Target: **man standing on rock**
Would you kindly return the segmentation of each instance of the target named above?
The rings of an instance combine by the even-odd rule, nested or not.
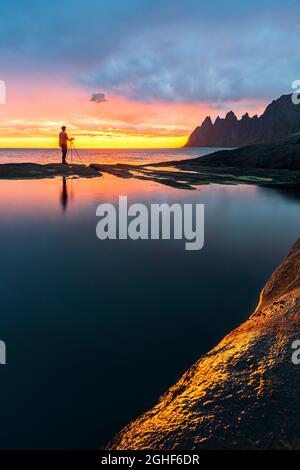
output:
[[[69,137],[66,131],[66,126],[62,126],[61,128],[61,132],[59,134],[59,146],[61,147],[62,151],[62,163],[65,164],[66,164],[66,158],[68,150],[68,141],[72,141],[75,139],[73,138],[69,138]]]

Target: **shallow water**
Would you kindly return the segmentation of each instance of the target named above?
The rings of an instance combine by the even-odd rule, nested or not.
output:
[[[149,181],[125,180],[107,175],[101,178],[67,180],[64,184],[62,179],[0,182],[1,252],[0,276],[1,338],[7,343],[7,366],[1,366],[0,375],[2,410],[0,429],[0,447],[8,448],[99,448],[132,419],[149,407],[203,353],[213,346],[230,330],[244,320],[254,308],[262,286],[300,233],[299,200],[274,190],[247,186],[204,186],[195,192],[173,189]],[[128,195],[129,202],[196,202],[205,204],[205,247],[197,252],[184,251],[184,241],[99,241],[95,234],[97,205],[105,201],[116,202],[119,195]]]

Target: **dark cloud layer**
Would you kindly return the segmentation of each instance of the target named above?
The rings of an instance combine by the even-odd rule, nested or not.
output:
[[[107,100],[104,93],[99,93],[100,92],[96,93],[93,93],[91,97],[90,101],[97,103],[100,103],[107,102]]]
[[[70,0],[43,2],[36,0],[1,0],[0,30],[1,66],[4,77],[16,74],[31,76],[33,80],[37,77],[49,77],[64,76],[90,92],[98,88],[107,93],[115,93],[130,99],[143,101],[190,102],[206,101],[212,103],[253,98],[269,99],[289,90],[291,82],[299,78],[300,63],[297,45],[300,39],[299,19],[300,7],[298,0],[250,0],[204,1],[186,0],[79,0],[75,2]]]

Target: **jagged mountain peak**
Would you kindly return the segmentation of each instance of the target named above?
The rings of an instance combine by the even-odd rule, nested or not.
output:
[[[227,112],[225,119],[226,120],[237,120],[237,118],[234,112],[232,111],[228,111],[230,112]]]
[[[202,124],[193,131],[188,140],[186,146],[191,147],[237,147],[250,144],[263,143],[269,143],[273,141],[287,137],[297,132],[300,132],[300,105],[293,104],[290,94],[286,94],[271,102],[266,108],[261,116],[254,115],[251,119],[247,111],[239,120],[233,111],[229,111],[223,119],[218,116],[213,124],[211,119],[208,115]]]
[[[241,119],[244,120],[250,120],[251,119],[247,111],[245,114],[244,113]]]
[[[202,126],[206,126],[208,127],[213,126],[213,124],[210,116],[207,116],[204,120],[202,124]]]

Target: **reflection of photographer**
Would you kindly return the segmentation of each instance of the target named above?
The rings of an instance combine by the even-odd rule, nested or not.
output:
[[[295,340],[292,345],[292,348],[296,350],[295,351],[292,355],[292,363],[295,365],[299,365],[300,363],[300,340]]]
[[[62,188],[60,200],[61,202],[61,206],[64,212],[65,211],[66,211],[68,203],[68,192],[67,181],[66,177],[63,177],[62,182]]]
[[[62,126],[61,129],[61,131],[59,135],[59,146],[61,147],[62,151],[62,163],[64,164],[68,163],[66,161],[66,158],[68,150],[68,141],[73,142],[75,139],[73,137],[69,137],[66,131],[66,126]]]

